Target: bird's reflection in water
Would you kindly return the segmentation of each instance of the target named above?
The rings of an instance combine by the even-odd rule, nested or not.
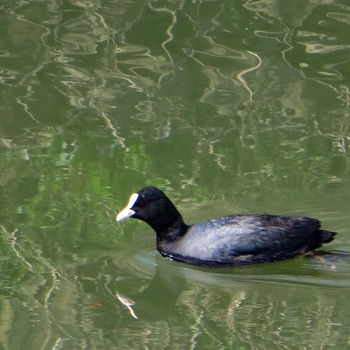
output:
[[[167,269],[157,266],[155,274],[150,284],[138,294],[130,296],[130,297],[118,291],[116,293],[117,298],[126,308],[132,317],[136,319],[143,318],[141,319],[157,320],[168,319],[180,295],[183,291],[185,282],[185,277],[178,273],[172,273]]]

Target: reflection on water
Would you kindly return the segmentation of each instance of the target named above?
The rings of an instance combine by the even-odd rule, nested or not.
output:
[[[348,287],[342,291],[340,300],[334,301],[334,288],[342,274],[319,262],[311,261],[307,265],[304,258],[297,259],[279,264],[270,264],[237,269],[222,269],[214,270],[188,267],[182,264],[170,263],[158,256],[139,256],[136,264],[138,271],[137,275],[142,275],[142,270],[156,270],[153,277],[137,291],[127,283],[120,283],[120,288],[132,295],[133,309],[138,317],[138,323],[125,308],[121,309],[125,321],[118,330],[119,334],[125,334],[125,338],[118,339],[118,346],[127,346],[129,339],[140,346],[150,346],[155,343],[177,347],[172,343],[190,344],[194,348],[201,348],[205,346],[216,346],[224,350],[229,346],[244,347],[249,344],[254,347],[262,348],[274,345],[280,348],[300,347],[309,345],[317,347],[321,343],[333,343],[339,335],[337,320],[344,313],[342,305],[345,301]],[[321,289],[318,282],[323,283],[328,278],[334,281]],[[318,273],[313,269],[317,264],[321,268]],[[349,265],[348,259],[338,263]],[[147,322],[146,333],[142,321]],[[175,319],[180,320],[180,324],[171,322]],[[300,336],[295,340],[296,331]]]
[[[39,255],[40,243],[33,244],[30,239],[3,232],[4,242],[8,244],[7,253],[12,252],[13,256],[9,261],[16,265],[7,265],[8,282],[2,278],[2,323],[11,326],[2,328],[2,344],[6,349],[6,344],[20,348],[24,346],[46,348],[64,347],[68,348],[81,343],[90,348],[105,347],[127,347],[130,342],[139,347],[155,345],[179,347],[189,343],[194,349],[214,345],[222,349],[233,346],[265,348],[272,345],[284,348],[311,346],[318,347],[323,343],[346,345],[346,341],[340,336],[345,330],[348,311],[344,306],[348,297],[349,281],[349,255],[335,253],[324,261],[314,258],[298,258],[279,263],[265,264],[240,268],[209,269],[197,268],[166,260],[153,250],[153,241],[138,229],[134,237],[126,243],[116,242],[111,246],[86,245],[83,241],[77,242],[78,246],[59,253],[56,257]],[[124,305],[118,301],[117,293],[124,298]],[[125,305],[126,298],[129,303],[129,310]],[[28,251],[29,243],[33,248]]]
[[[0,272],[0,347],[6,349],[131,348],[206,348],[235,349],[348,347],[348,312],[346,306],[349,283],[349,121],[349,6],[343,1],[281,1],[131,2],[110,1],[9,2],[1,6],[0,27],[3,36],[0,46],[1,119],[0,128]],[[338,232],[337,239],[328,247],[332,255],[236,269],[209,270],[191,267],[165,260],[155,252],[153,233],[135,223],[122,227],[114,223],[115,213],[129,193],[148,184],[159,186],[172,197],[189,223],[236,212],[269,212],[315,216],[321,219],[324,227]]]

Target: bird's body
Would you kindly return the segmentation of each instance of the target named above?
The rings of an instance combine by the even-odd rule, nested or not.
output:
[[[317,248],[326,240],[331,238],[327,231],[319,230],[320,224],[318,220],[312,218],[265,215],[240,215],[238,216],[229,216],[204,222],[188,227],[188,231],[181,239],[171,242],[159,241],[158,249],[164,256],[168,256],[173,259],[199,265],[216,266],[230,266],[273,261],[285,259],[304,254]]]
[[[247,215],[235,215],[218,218],[192,225],[186,225],[181,216],[174,205],[162,191],[154,187],[146,187],[132,195],[126,208],[118,214],[117,221],[121,221],[129,217],[136,218],[146,222],[154,229],[157,235],[157,249],[164,256],[174,260],[196,265],[216,267],[229,266],[236,266],[287,259],[315,250],[323,244],[332,241],[336,233],[320,229],[320,223],[317,219],[306,217],[280,216],[267,214]]]

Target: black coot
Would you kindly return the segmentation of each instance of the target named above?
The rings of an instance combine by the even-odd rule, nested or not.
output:
[[[332,241],[336,233],[320,229],[320,223],[317,219],[306,217],[278,216],[265,214],[259,215],[239,215],[227,216],[187,226],[175,206],[162,191],[154,187],[146,187],[132,194],[128,204],[117,216],[116,220],[120,222],[130,217],[144,221],[155,230],[157,237],[157,249],[164,256],[174,260],[196,265],[216,267],[245,265],[286,259],[301,255],[314,250],[323,244]]]

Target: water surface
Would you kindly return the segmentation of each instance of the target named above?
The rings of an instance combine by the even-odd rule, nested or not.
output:
[[[350,224],[348,212],[350,175],[349,168],[349,28],[350,8],[346,1],[188,1],[100,1],[0,2],[0,80],[1,86],[0,121],[0,192],[1,196],[0,225],[0,349],[185,349],[346,349],[349,345],[348,318]],[[114,214],[126,204],[131,193],[148,184],[162,188],[179,208],[188,223],[232,213],[271,213],[314,216],[322,220],[324,228],[339,232],[335,240],[324,248],[331,254],[240,268],[208,269],[189,266],[165,260],[156,252],[154,233],[144,223],[131,221],[116,225]]]

